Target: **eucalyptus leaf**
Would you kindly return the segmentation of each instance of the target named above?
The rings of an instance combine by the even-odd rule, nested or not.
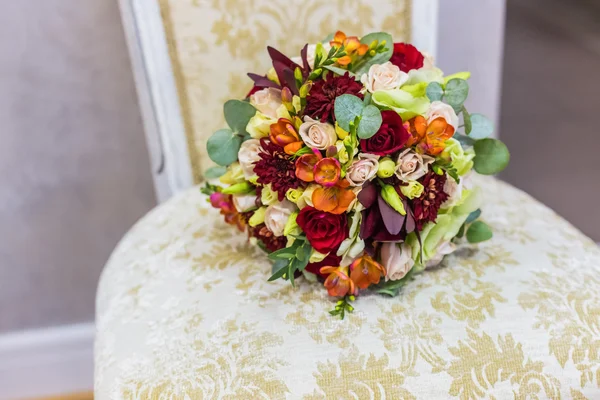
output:
[[[380,110],[376,106],[372,105],[367,105],[362,111],[360,120],[357,131],[357,136],[362,139],[367,139],[375,135],[381,126],[382,122],[382,116]]]
[[[474,161],[474,169],[479,173],[485,175],[491,175],[499,173],[506,168],[510,160],[510,154],[505,144],[497,139],[488,138],[479,140],[474,143],[475,156]]]
[[[377,53],[374,57],[369,57],[365,63],[359,65],[359,67],[354,71],[358,77],[367,72],[372,65],[378,64],[382,64],[390,60],[393,53],[393,46],[394,44],[392,36],[390,34],[382,32],[374,32],[366,35],[361,38],[360,43],[369,45],[376,39],[380,45],[382,41],[386,41],[385,47],[385,51],[381,53]]]
[[[483,115],[475,113],[471,115],[472,130],[466,132],[471,138],[476,139],[482,139],[486,138],[492,134],[494,130],[493,122]]]
[[[430,83],[429,83],[426,89],[426,94],[430,101],[441,101],[442,99],[444,94],[444,90],[441,84],[437,82],[432,82]]]
[[[348,94],[343,94],[335,99],[334,108],[335,117],[338,124],[343,130],[350,131],[350,123],[354,121],[356,118],[361,116],[364,106],[362,100],[356,96]]]
[[[469,87],[468,82],[464,80],[459,78],[455,78],[448,81],[446,85],[445,92],[445,99],[448,104],[452,106],[457,113],[462,109],[464,103],[468,96],[469,91]]]
[[[470,213],[465,222],[465,224],[469,224],[473,222],[479,218],[481,214],[481,210],[479,209],[476,210]]]
[[[333,33],[331,33],[325,37],[321,42],[321,43],[325,44],[329,44],[333,39],[335,34]]]
[[[472,121],[471,116],[465,107],[463,105],[462,110],[464,124],[465,132],[468,136],[471,133],[472,129]]]
[[[208,168],[204,173],[204,178],[209,179],[215,179],[220,177],[226,173],[227,171],[226,167],[222,166],[215,166]]]
[[[337,67],[329,65],[324,66],[322,67],[324,68],[339,75],[343,75],[348,74],[352,77],[356,77],[356,76],[353,72]]]
[[[474,221],[469,227],[466,234],[467,240],[471,243],[477,243],[485,241],[491,239],[493,235],[492,231],[488,225],[481,221]]]
[[[231,130],[238,134],[243,135],[247,134],[246,127],[249,121],[256,113],[256,109],[248,102],[237,100],[228,100],[224,105],[224,117]]]
[[[468,136],[461,134],[455,134],[453,138],[460,142],[461,146],[464,148],[473,146],[475,142],[475,140]]]
[[[225,128],[217,131],[207,140],[207,151],[210,159],[219,165],[224,166],[230,165],[238,159],[238,154],[242,141],[242,137],[237,135],[230,129]]]

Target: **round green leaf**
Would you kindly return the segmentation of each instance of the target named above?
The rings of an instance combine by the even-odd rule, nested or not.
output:
[[[426,89],[426,94],[430,101],[441,101],[444,94],[444,90],[439,82],[432,82],[430,83],[429,83]]]
[[[209,179],[215,179],[220,177],[226,173],[227,171],[226,167],[222,166],[215,166],[208,168],[204,173],[204,178]]]
[[[492,134],[494,130],[494,126],[491,120],[481,114],[475,114],[477,113],[471,115],[471,123],[472,127],[470,132],[466,132],[471,138],[476,139],[481,139],[486,138]]]
[[[334,112],[337,122],[342,129],[349,131],[350,129],[350,123],[354,121],[356,117],[360,116],[364,107],[362,100],[356,96],[348,94],[343,94],[335,99],[334,108]]]
[[[467,240],[471,243],[477,243],[485,241],[491,239],[493,235],[492,231],[488,225],[481,221],[474,221],[469,227],[466,234]]]
[[[505,144],[498,140],[489,138],[479,140],[474,143],[475,156],[474,161],[474,169],[479,173],[485,175],[491,175],[499,173],[508,165],[510,158],[510,154]]]
[[[212,161],[213,161],[219,165],[224,166],[230,165],[238,159],[238,154],[243,138],[235,134],[229,129],[225,128],[217,131],[208,139],[207,146],[207,152]]]
[[[382,118],[381,113],[378,108],[373,105],[367,105],[362,111],[361,118],[358,127],[357,132],[357,136],[362,139],[367,139],[375,135],[381,126],[382,122]]]
[[[362,37],[360,43],[369,45],[375,40],[377,40],[379,45],[384,39],[386,43],[385,46],[386,51],[377,54],[373,57],[369,57],[367,62],[359,66],[359,68],[354,71],[357,76],[367,73],[370,67],[375,64],[381,64],[389,61],[393,53],[393,48],[394,44],[392,36],[390,34],[382,32],[374,32],[366,35]]]
[[[466,80],[455,78],[448,81],[446,85],[445,92],[445,99],[447,103],[453,107],[456,112],[459,112],[462,108],[464,103],[468,96],[469,90],[469,86]]]
[[[238,133],[243,135],[246,134],[246,127],[249,121],[256,113],[256,109],[248,102],[237,100],[229,100],[224,105],[224,116],[227,123],[234,133]]]

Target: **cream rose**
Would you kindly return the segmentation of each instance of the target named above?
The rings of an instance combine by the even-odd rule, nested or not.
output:
[[[381,260],[387,272],[386,277],[386,281],[391,280],[398,280],[403,278],[411,270],[414,265],[414,261],[412,258],[412,250],[410,246],[405,243],[400,244],[396,243],[386,242],[381,246]]]
[[[447,200],[441,205],[441,208],[448,208],[458,204],[461,201],[463,188],[463,179],[461,178],[458,183],[452,177],[448,176],[444,185],[443,190],[448,196]]]
[[[440,101],[435,101],[431,103],[426,115],[429,123],[437,118],[441,117],[445,119],[447,123],[453,126],[456,131],[459,125],[459,119],[453,108],[451,106]]]
[[[320,150],[324,150],[331,146],[336,146],[337,136],[334,126],[328,123],[322,123],[307,116],[304,123],[299,127],[299,134],[306,145],[312,148],[316,148]]]
[[[452,253],[456,250],[457,246],[453,243],[448,241],[439,245],[436,252],[434,256],[426,262],[425,268],[433,268],[439,265],[442,261],[445,256]]]
[[[248,179],[255,175],[254,170],[254,163],[260,160],[259,152],[261,151],[260,140],[256,139],[249,139],[242,143],[240,147],[238,154],[238,161],[242,169],[244,177]]]
[[[421,155],[415,152],[411,149],[407,149],[398,155],[397,165],[395,173],[398,178],[403,181],[411,181],[419,179],[427,173],[428,169],[428,165],[432,163],[434,159],[427,155]]]
[[[316,56],[316,52],[317,44],[309,44],[307,48],[307,59],[309,66],[314,67],[314,64]],[[292,57],[291,60],[297,64],[302,66],[303,65],[302,58],[297,56],[298,57]],[[330,51],[331,47],[332,46],[328,43],[323,43],[322,45],[325,53],[328,53]]]
[[[362,76],[361,81],[369,92],[374,92],[378,90],[390,90],[397,89],[405,83],[406,83],[409,77],[407,73],[401,71],[399,67],[388,61],[382,64],[375,64],[370,67],[368,73]]]
[[[281,90],[274,88],[266,88],[256,92],[250,96],[250,103],[259,111],[267,116],[271,118],[277,118],[277,110],[282,103],[281,94]]]
[[[430,54],[424,51],[421,51],[421,52],[424,57],[424,63],[422,68],[431,69],[433,69],[435,66],[435,61],[434,57]]]
[[[251,210],[256,208],[256,195],[242,195],[238,196],[233,196],[233,203],[237,211],[241,213]]]
[[[373,178],[377,173],[379,166],[379,156],[367,153],[363,153],[358,155],[358,160],[354,161],[347,170],[346,177],[351,186],[362,186],[367,181]]]
[[[296,209],[295,205],[287,200],[284,200],[280,203],[276,203],[271,205],[267,207],[265,214],[265,218],[264,222],[267,228],[276,236],[282,236],[284,232],[285,227],[290,216]]]

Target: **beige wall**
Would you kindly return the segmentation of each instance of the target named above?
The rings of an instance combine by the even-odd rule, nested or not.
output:
[[[146,148],[116,0],[92,1],[58,0],[20,0],[3,2],[0,21],[0,332],[4,331],[92,320],[97,279],[111,250],[127,229],[155,203]]]

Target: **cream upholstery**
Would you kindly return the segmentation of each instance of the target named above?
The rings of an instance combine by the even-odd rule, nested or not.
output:
[[[282,399],[449,399],[595,399],[600,398],[600,251],[596,245],[546,207],[504,183],[488,178],[479,180],[487,196],[483,214],[496,233],[492,241],[478,246],[468,246],[446,260],[444,267],[418,276],[396,299],[373,295],[358,298],[355,313],[341,321],[326,314],[335,305],[318,283],[301,282],[295,290],[286,282],[267,283],[271,265],[261,251],[248,245],[244,236],[226,224],[196,188],[176,197],[151,212],[130,231],[116,249],[102,276],[97,299],[96,399]]]
[[[205,151],[206,141],[214,131],[223,127],[222,104],[230,98],[243,98],[252,86],[246,72],[266,73],[270,66],[266,46],[271,45],[288,54],[298,53],[305,43],[320,41],[337,28],[358,35],[380,30],[388,31],[398,41],[410,39],[410,0],[278,0],[160,0],[163,19],[179,93],[196,182],[201,178],[201,172],[212,164]]]

